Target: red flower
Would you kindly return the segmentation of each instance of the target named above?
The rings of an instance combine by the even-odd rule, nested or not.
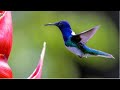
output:
[[[9,11],[0,11],[0,78],[12,78],[12,71],[7,62],[8,60],[9,55],[12,47],[12,23],[11,12]]]
[[[8,59],[12,46],[12,23],[11,12],[9,11],[0,11],[0,54],[3,54],[7,59],[5,60],[9,60]]]
[[[12,30],[13,32],[12,28],[13,30],[12,25],[12,21],[11,12],[9,11],[0,11],[0,78],[13,78],[12,70],[11,69],[8,64],[8,58],[10,54],[12,46]],[[39,62],[35,70],[34,71],[28,78],[29,79],[41,78],[42,73],[42,69],[43,63],[45,52],[46,46],[46,42],[44,42],[44,44],[41,55]]]

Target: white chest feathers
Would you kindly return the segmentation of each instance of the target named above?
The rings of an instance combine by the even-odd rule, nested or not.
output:
[[[70,34],[75,35],[75,32],[71,31],[73,32]]]

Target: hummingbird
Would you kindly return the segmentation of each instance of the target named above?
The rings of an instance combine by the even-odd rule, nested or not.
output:
[[[99,28],[100,27],[99,25],[92,28],[88,30],[82,32],[78,34],[74,34],[76,33],[72,30],[70,25],[68,21],[62,20],[64,21],[60,21],[58,22],[45,24],[45,26],[49,26],[52,25],[57,26],[60,30],[62,34],[64,41],[65,47],[74,54],[80,57],[81,58],[86,57],[86,58],[90,56],[98,56],[108,58],[114,58],[111,54],[98,50],[88,47],[86,44],[90,38],[94,37],[93,36]]]

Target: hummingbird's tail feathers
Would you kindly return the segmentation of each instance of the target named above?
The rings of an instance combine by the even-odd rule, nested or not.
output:
[[[110,54],[99,50],[91,49],[90,53],[89,51],[90,55],[101,56],[99,57],[111,58],[116,59]]]
[[[108,56],[104,55],[94,55],[86,54],[82,57],[88,58],[86,57],[102,57],[107,58],[111,58],[115,59],[110,53]],[[81,58],[81,57],[80,56],[80,58]]]
[[[108,56],[100,55],[96,55],[98,56],[107,58],[111,58],[115,59],[110,53]]]

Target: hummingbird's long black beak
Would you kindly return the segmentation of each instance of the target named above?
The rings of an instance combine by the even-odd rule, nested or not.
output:
[[[49,24],[45,24],[45,26],[56,25],[56,23],[47,23]]]

